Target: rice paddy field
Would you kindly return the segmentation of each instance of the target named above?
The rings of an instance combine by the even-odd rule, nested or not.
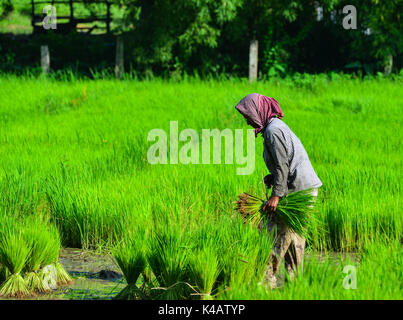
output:
[[[401,77],[354,79],[347,76],[301,75],[291,78],[251,83],[242,79],[204,80],[190,78],[180,81],[127,79],[120,81],[105,79],[94,80],[38,78],[1,75],[0,81],[0,292],[3,298],[42,295],[52,289],[33,284],[34,275],[45,277],[42,270],[51,263],[59,267],[58,285],[68,284],[70,280],[56,257],[61,247],[95,251],[111,255],[124,276],[126,287],[115,296],[120,299],[402,299],[403,260],[402,239],[402,126],[403,94]],[[273,245],[273,239],[244,222],[234,209],[234,203],[241,192],[264,195],[262,176],[268,174],[263,159],[263,139],[258,136],[252,149],[255,155],[254,170],[250,175],[237,175],[238,163],[225,164],[225,153],[221,153],[221,164],[170,163],[170,121],[177,121],[179,132],[187,128],[195,129],[201,138],[202,129],[244,129],[244,152],[247,152],[246,136],[247,124],[234,107],[242,97],[253,92],[277,98],[285,114],[284,120],[304,144],[316,172],[322,181],[315,210],[320,226],[311,226],[303,272],[293,281],[271,290],[262,285],[265,265]],[[168,138],[167,164],[150,164],[146,153],[155,142],[148,140],[149,131],[158,128],[165,130]],[[186,142],[180,140],[177,153]],[[199,158],[201,163],[202,147],[200,143]]]

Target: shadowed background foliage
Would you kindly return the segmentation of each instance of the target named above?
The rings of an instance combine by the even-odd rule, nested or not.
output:
[[[334,71],[369,73],[380,71],[390,72],[387,66],[392,66],[392,71],[399,72],[402,66],[401,13],[403,9],[401,0],[382,1],[374,0],[369,1],[357,0],[352,1],[336,0],[310,1],[278,0],[225,0],[220,1],[210,0],[201,1],[191,0],[115,0],[112,9],[112,34],[123,34],[125,46],[125,68],[141,76],[160,76],[181,77],[185,74],[213,75],[228,74],[239,76],[247,76],[249,45],[252,39],[259,40],[259,73],[261,78],[285,75],[296,72],[316,73]],[[41,36],[29,35],[32,29],[30,25],[30,2],[19,0],[0,0],[0,70],[6,71],[37,70],[39,65],[39,46],[48,43],[51,54],[51,66],[53,70],[70,69],[89,76],[96,72],[112,70],[114,62],[115,37],[96,34],[87,35],[83,34],[55,35],[52,30]],[[357,30],[345,30],[342,26],[342,20],[347,15],[342,12],[344,5],[354,5],[357,10]],[[75,14],[96,15],[104,12],[105,8],[100,4],[84,4],[75,4]],[[57,4],[57,15],[68,14],[68,5]]]

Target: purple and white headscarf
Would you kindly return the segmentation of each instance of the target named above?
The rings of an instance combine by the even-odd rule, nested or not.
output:
[[[253,93],[246,96],[237,104],[235,108],[252,124],[255,129],[255,136],[257,137],[258,133],[262,131],[263,129],[268,123],[271,118],[276,117],[282,119],[284,115],[282,111],[278,102],[274,98],[268,97],[257,93]]]

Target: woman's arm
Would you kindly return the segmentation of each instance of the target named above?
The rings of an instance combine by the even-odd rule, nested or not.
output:
[[[272,195],[280,197],[287,195],[288,191],[287,180],[288,182],[289,168],[289,164],[288,160],[286,142],[284,137],[281,131],[277,130],[268,135],[269,141],[266,140],[267,145],[268,149],[272,156],[275,166],[275,170],[273,173],[273,186]]]
[[[286,142],[284,136],[280,130],[275,130],[269,133],[268,137],[264,140],[267,148],[272,156],[274,162],[273,183],[273,187],[270,199],[268,201],[263,209],[266,210],[275,211],[280,197],[286,196],[288,192],[288,186],[287,184],[289,172],[289,164],[288,160]]]

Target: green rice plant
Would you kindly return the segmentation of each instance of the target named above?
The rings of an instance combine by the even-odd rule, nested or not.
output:
[[[67,285],[73,283],[72,277],[67,273],[62,264],[58,262],[59,254],[61,246],[59,234],[57,228],[53,225],[48,225],[48,231],[51,236],[49,240],[45,250],[44,260],[42,264],[42,276],[43,280],[47,276],[52,277],[55,283],[60,286]],[[45,281],[44,285],[46,291],[52,290],[52,287]]]
[[[273,240],[269,235],[261,234],[249,224],[244,224],[238,215],[233,217],[226,215],[221,217],[218,223],[211,217],[199,223],[197,230],[191,242],[194,246],[190,252],[189,265],[192,263],[196,265],[195,261],[204,260],[199,262],[201,275],[197,277],[203,280],[203,278],[210,279],[216,277],[215,281],[210,280],[210,283],[214,283],[211,291],[214,294],[207,295],[206,298],[219,295],[226,290],[233,279],[238,277],[247,283],[256,277],[263,276],[268,259],[273,246]],[[207,250],[209,258],[204,258],[203,252],[200,259],[195,253],[203,250]],[[214,268],[210,269],[218,263],[219,271],[217,275],[212,276]],[[194,276],[190,275],[190,282],[193,286],[197,283]],[[215,261],[214,256],[217,260],[208,266],[209,260]],[[202,272],[206,272],[205,276]],[[206,284],[205,287],[210,288]]]
[[[401,243],[395,239],[388,242],[369,244],[359,252],[354,254],[323,253],[312,251],[305,258],[303,272],[298,273],[293,281],[285,283],[274,291],[257,279],[251,282],[239,281],[232,281],[227,290],[221,293],[217,298],[224,299],[282,300],[286,299],[305,300],[340,300],[398,300],[403,298],[403,291],[401,283],[402,276],[403,250]],[[355,286],[350,289],[348,285],[348,277],[354,277]],[[281,270],[286,274],[286,270]]]
[[[255,196],[245,193],[240,195],[235,208],[242,216],[246,221],[250,221],[253,225],[257,225],[264,221],[270,220],[272,215],[296,233],[306,238],[310,236],[307,231],[314,220],[316,221],[315,215],[313,214],[313,206],[315,202],[314,196],[311,194],[312,190],[311,189],[307,189],[288,194],[287,196],[281,198],[275,211],[273,214],[262,210],[265,203],[265,201]]]
[[[4,282],[7,277],[7,270],[4,266],[0,264],[0,284]]]
[[[218,299],[264,300],[283,299],[322,299],[326,298],[330,299],[344,290],[342,284],[343,273],[342,272],[343,267],[337,266],[336,262],[326,257],[324,261],[320,261],[314,257],[308,261],[305,261],[304,272],[299,274],[292,282],[288,282],[275,289],[271,289],[269,285],[264,281],[262,281],[257,277],[248,282],[242,281],[242,277],[234,277],[227,290],[220,295]],[[284,267],[278,271],[287,274]]]
[[[231,164],[225,162],[225,154],[221,152],[221,165],[202,165],[202,147],[199,143],[199,165],[187,163],[149,165],[146,152],[154,142],[147,142],[147,135],[152,129],[163,128],[170,143],[170,120],[178,120],[179,135],[184,128],[194,128],[199,134],[206,128],[244,129],[243,152],[247,152],[246,124],[234,111],[234,106],[246,93],[258,92],[276,97],[285,112],[284,121],[300,138],[323,185],[319,190],[315,214],[322,224],[309,226],[308,249],[360,251],[365,245],[403,239],[403,216],[401,212],[402,151],[401,114],[402,89],[400,81],[384,79],[347,80],[329,81],[325,74],[309,78],[309,83],[315,92],[295,84],[292,78],[258,82],[251,85],[240,79],[225,81],[201,81],[196,79],[175,83],[157,80],[151,81],[68,80],[38,79],[32,76],[1,75],[0,80],[0,172],[0,212],[13,213],[14,223],[31,214],[47,210],[58,228],[63,246],[89,249],[113,245],[125,237],[127,221],[133,220],[152,225],[152,213],[158,210],[171,219],[174,214],[182,219],[179,230],[173,230],[173,236],[184,233],[181,229],[204,233],[215,241],[214,245],[222,268],[213,290],[215,298],[218,292],[228,292],[231,283],[247,278],[244,291],[244,297],[255,297],[251,277],[259,278],[263,273],[251,271],[250,263],[263,268],[265,257],[271,245],[263,245],[257,231],[248,224],[242,225],[241,219],[231,219],[233,197],[249,185],[255,186],[249,193],[258,195],[260,177],[267,169],[262,158],[263,146],[260,136],[255,139],[255,170],[250,175],[237,175],[236,169],[243,166],[235,161]],[[371,279],[385,279],[376,296],[383,295],[388,276],[383,275],[392,265],[376,266],[388,260],[386,251],[381,258],[366,253]],[[89,97],[78,108],[59,108],[57,113],[46,113],[44,103],[49,98],[57,105],[67,97],[79,96],[85,85]],[[152,268],[148,265],[138,280],[157,288]],[[203,248],[202,235],[197,239],[189,238],[186,230],[187,246],[195,251]],[[388,286],[388,297],[402,296],[392,285]],[[367,290],[369,298],[374,290],[370,282],[366,282],[360,296]],[[388,100],[388,114],[375,112]],[[167,160],[171,163],[171,149],[168,145]],[[0,230],[6,219],[0,213]],[[181,279],[193,285],[188,274]],[[195,96],[202,108],[194,108]],[[226,139],[221,141],[221,149],[226,150]],[[294,297],[303,297],[303,293],[289,294]],[[187,142],[179,140],[178,150]],[[9,275],[8,269],[3,267],[5,277]],[[146,293],[162,293],[162,289]],[[262,247],[257,254],[254,247]],[[41,205],[44,195],[48,197]]]
[[[58,233],[55,227],[50,222],[48,218],[42,215],[28,215],[22,221],[21,228],[26,242],[31,248],[29,257],[24,267],[25,276],[25,280],[29,289],[31,292],[44,293],[49,289],[44,282],[43,275],[40,269],[48,265],[50,260],[54,260],[56,250],[52,251],[52,246],[56,247],[56,243],[58,242]]]
[[[397,239],[389,239],[391,240],[380,241],[373,243],[369,243],[362,248],[359,252],[359,264],[356,271],[357,279],[357,289],[345,291],[345,299],[387,300],[403,300],[403,248],[402,241]]]
[[[28,229],[24,229],[24,237],[31,248],[31,252],[27,261],[24,268],[26,273],[24,278],[26,282],[28,289],[32,292],[37,292],[42,293],[46,291],[43,282],[40,272],[40,268],[42,265],[45,258],[45,254],[47,253],[46,248],[48,245],[48,241],[47,234],[42,232],[42,230],[35,228],[30,228]]]
[[[49,225],[49,231],[52,235],[53,239],[53,243],[49,246],[50,260],[53,264],[55,268],[57,285],[61,286],[68,285],[73,283],[73,279],[69,274],[64,268],[62,264],[58,261],[61,247],[61,242],[58,230],[55,225]]]
[[[147,256],[147,260],[160,286],[154,289],[158,299],[165,299],[170,300],[183,299],[189,297],[189,287],[187,274],[188,256],[189,245],[187,240],[189,240],[179,226],[172,223],[168,224],[159,224],[152,232],[149,247],[149,251]]]
[[[242,223],[242,219],[236,219],[236,223],[232,226],[230,239],[232,245],[227,245],[222,251],[223,253],[221,258],[226,266],[225,271],[225,280],[219,291],[219,295],[228,290],[232,283],[245,283],[246,285],[254,281],[261,281],[264,276],[265,269],[266,269],[269,256],[272,251],[274,242],[274,234],[260,233],[252,225]]]
[[[396,134],[401,122],[400,106],[401,92],[396,81],[378,81],[374,79],[362,81],[348,80],[328,81],[325,74],[309,80],[316,87],[326,83],[326,90],[314,95],[296,86],[290,78],[275,83],[263,81],[252,88],[240,80],[206,82],[194,80],[175,84],[161,81],[147,82],[135,82],[123,81],[119,86],[109,81],[52,81],[25,77],[1,76],[0,98],[3,106],[0,116],[0,136],[3,155],[1,165],[6,174],[0,180],[0,199],[3,206],[30,213],[34,209],[38,196],[44,192],[50,196],[49,205],[59,228],[64,246],[91,248],[117,241],[110,236],[116,225],[125,222],[121,208],[128,212],[128,216],[142,214],[147,220],[152,207],[159,201],[148,196],[155,190],[155,180],[164,187],[158,191],[166,206],[174,206],[180,211],[187,210],[186,198],[198,205],[194,213],[197,219],[209,215],[219,217],[230,210],[233,194],[239,194],[243,186],[259,180],[260,172],[266,169],[262,159],[256,158],[254,175],[237,176],[235,170],[236,164],[215,166],[177,165],[148,165],[146,155],[149,144],[143,143],[146,133],[157,127],[169,130],[169,119],[178,119],[180,129],[191,127],[199,132],[203,128],[248,128],[234,115],[233,106],[248,91],[270,92],[279,99],[286,115],[284,120],[301,139],[323,184],[318,199],[318,215],[327,232],[323,233],[312,228],[310,246],[339,250],[357,250],[365,243],[379,240],[385,237],[398,238],[402,236],[402,216],[398,210],[401,197],[399,161],[401,157],[400,136]],[[82,93],[83,85],[87,88],[89,98],[77,110],[63,111],[54,116],[45,113],[41,104],[47,97],[47,88],[51,88],[55,102],[66,96],[74,96]],[[390,126],[380,120],[385,117],[374,112],[388,97],[394,97],[390,103]],[[191,108],[195,91],[199,93],[199,98],[206,110]],[[157,97],[150,97],[150,92],[156,92],[167,100],[168,110],[161,105]],[[386,144],[376,133],[381,130],[391,137]],[[256,140],[256,155],[261,155],[262,147],[259,136]],[[121,130],[133,124],[139,129],[126,134]],[[352,105],[362,105],[362,110],[356,114],[349,110]],[[24,97],[9,94],[12,88],[25,93]],[[184,94],[182,104],[176,93],[179,87]],[[90,126],[94,111],[97,115],[96,125]],[[348,148],[339,146],[353,136]],[[158,110],[164,110],[156,120],[154,112]],[[142,186],[147,186],[141,193],[142,197],[136,196]],[[123,105],[118,110],[109,106],[117,104]],[[375,157],[379,152],[388,156],[384,158]],[[155,104],[156,108],[139,108]],[[49,177],[55,177],[53,184],[48,181]],[[341,132],[346,126],[350,130]]]
[[[69,273],[65,270],[63,266],[58,260],[60,249],[60,241],[58,241],[58,245],[57,256],[55,254],[53,260],[53,264],[55,268],[57,285],[62,286],[69,285],[73,283],[73,280]],[[53,251],[56,252],[56,250]]]
[[[56,273],[57,279],[57,284],[60,286],[69,285],[73,283],[74,282],[72,278],[69,273],[68,273],[60,262],[55,262]]]
[[[212,294],[214,286],[221,271],[221,266],[218,258],[217,253],[214,246],[209,245],[197,250],[192,251],[189,257],[188,262],[189,274],[190,282],[196,286],[197,293],[191,295],[200,295],[201,299],[208,300],[212,300]]]
[[[144,230],[136,230],[125,236],[123,240],[118,243],[112,252],[117,263],[123,273],[127,283],[127,285],[116,297],[116,299],[122,300],[138,298],[144,298],[145,296],[136,285],[138,278],[144,271],[146,267],[146,235]]]
[[[7,268],[7,277],[0,287],[0,296],[9,297],[16,297],[21,298],[30,294],[22,274],[24,267],[30,255],[30,248],[24,238],[22,231],[9,225],[9,230],[3,227],[0,236],[0,262],[3,268]]]
[[[21,297],[28,294],[43,293],[51,290],[48,284],[45,280],[44,268],[49,265],[53,266],[55,282],[60,285],[70,283],[71,278],[58,261],[60,246],[60,241],[58,232],[56,228],[46,217],[39,215],[29,215],[12,222],[12,217],[3,218],[5,223],[0,230],[0,241],[2,256],[2,262],[9,274],[8,280],[2,285],[2,295]],[[14,262],[15,266],[11,266]],[[22,276],[24,281],[21,280]]]

